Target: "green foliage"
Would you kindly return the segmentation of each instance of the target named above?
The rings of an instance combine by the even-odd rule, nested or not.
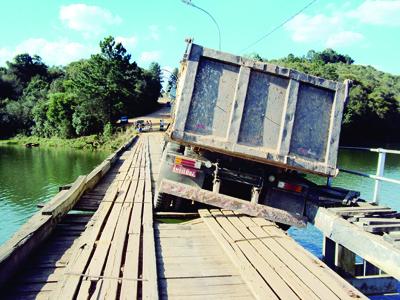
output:
[[[113,132],[113,127],[111,123],[107,123],[104,127],[103,132],[103,138],[106,140],[110,140],[112,138]]]
[[[70,138],[78,136],[97,134],[110,137],[112,133],[112,128],[121,115],[135,116],[140,115],[155,108],[161,89],[161,67],[156,63],[151,64],[149,70],[142,69],[135,62],[131,62],[131,56],[120,43],[116,43],[113,37],[106,37],[100,44],[100,53],[93,55],[88,59],[74,62],[65,67],[49,67],[43,63],[40,57],[23,54],[17,55],[12,62],[7,62],[7,68],[0,68],[0,137],[8,137],[19,133],[37,135],[43,137],[53,137]]]

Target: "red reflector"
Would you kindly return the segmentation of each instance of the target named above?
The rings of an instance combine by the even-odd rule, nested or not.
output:
[[[302,192],[303,188],[302,186],[288,183],[286,182],[279,181],[278,184],[278,188],[284,189],[290,191],[296,192],[298,193]]]
[[[201,162],[194,160],[187,159],[180,157],[176,157],[175,160],[175,165],[181,165],[187,167],[199,169],[201,168]]]

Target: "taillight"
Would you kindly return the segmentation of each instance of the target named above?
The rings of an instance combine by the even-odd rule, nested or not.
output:
[[[185,158],[179,157],[175,157],[175,165],[180,165],[186,167],[198,169],[202,168],[201,167],[201,161],[198,161]]]
[[[302,192],[303,188],[303,186],[289,183],[281,181],[279,181],[277,187],[289,191],[300,193]]]

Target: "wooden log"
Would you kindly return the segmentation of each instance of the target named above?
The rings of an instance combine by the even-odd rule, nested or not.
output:
[[[395,278],[400,279],[400,250],[385,240],[381,237],[367,232],[363,229],[350,223],[334,213],[324,208],[315,206],[309,203],[307,206],[306,213],[311,223],[321,230],[324,235],[329,237],[334,241],[342,245],[359,256],[363,258]]]
[[[66,214],[76,203],[79,199],[81,195],[85,192],[86,188],[86,176],[79,176],[73,184],[69,190],[65,191],[65,193],[59,197],[55,197],[47,203],[45,207],[40,211],[44,215],[50,215],[54,218],[60,218]]]
[[[0,287],[3,287],[8,281],[19,269],[26,261],[31,253],[41,244],[47,239],[56,225],[52,221],[51,216],[38,213],[33,216],[6,242],[0,247]]]
[[[216,193],[195,187],[169,180],[163,179],[160,185],[159,192],[165,193],[180,197],[185,199],[192,200],[222,208],[232,210],[252,216],[261,217],[268,219],[272,221],[295,226],[298,227],[306,227],[306,218],[280,209],[254,203],[222,194]]]

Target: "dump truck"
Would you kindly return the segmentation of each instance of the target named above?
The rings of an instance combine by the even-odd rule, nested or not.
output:
[[[305,74],[291,69],[214,50],[189,42],[181,63],[176,98],[172,113],[173,120],[166,133],[155,199],[155,209],[165,211],[187,211],[205,204],[233,210],[255,216],[261,216],[281,224],[305,226],[304,210],[307,201],[319,201],[322,205],[354,200],[360,195],[355,192],[327,186],[318,186],[306,178],[307,173],[330,178],[339,174],[336,166],[341,123],[344,106],[349,94],[349,82],[337,82]]]

